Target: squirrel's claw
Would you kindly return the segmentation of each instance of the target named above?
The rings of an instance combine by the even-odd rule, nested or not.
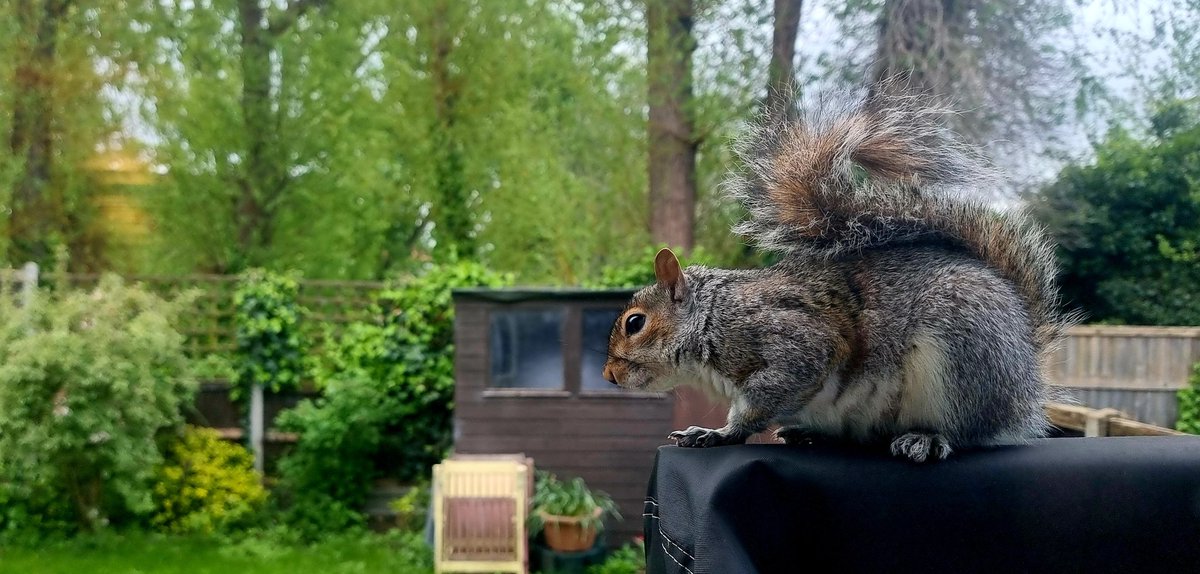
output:
[[[710,429],[696,426],[692,426],[685,430],[672,432],[668,435],[668,439],[675,440],[680,447],[697,447],[702,448],[716,446],[720,446],[728,443],[727,437],[718,429]]]

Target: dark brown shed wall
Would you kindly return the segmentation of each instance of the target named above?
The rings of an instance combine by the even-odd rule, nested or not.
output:
[[[463,454],[522,453],[533,458],[537,467],[566,477],[581,476],[592,488],[608,492],[619,505],[625,520],[614,525],[609,537],[610,543],[619,544],[641,533],[641,515],[647,480],[651,471],[657,446],[667,443],[665,436],[671,431],[672,399],[665,395],[605,393],[601,394],[581,394],[568,391],[540,392],[541,396],[512,396],[513,391],[488,390],[488,311],[498,304],[457,298],[456,303],[455,341],[456,345],[455,450]],[[551,304],[576,305],[572,302],[556,302]]]

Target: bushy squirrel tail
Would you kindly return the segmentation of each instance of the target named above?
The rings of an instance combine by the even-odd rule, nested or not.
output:
[[[998,178],[974,146],[967,144],[946,127],[943,120],[950,112],[917,96],[899,96],[884,88],[868,96],[821,101],[799,114],[799,119],[775,120],[782,114],[772,114],[736,146],[744,168],[731,179],[726,190],[746,207],[750,217],[735,228],[765,250],[830,258],[897,244],[936,243],[952,245],[991,265],[1018,287],[1036,327],[1037,344],[1047,355],[1073,320],[1059,311],[1054,252],[1045,232],[1021,212],[999,212],[986,205],[977,194],[962,193],[998,185]]]

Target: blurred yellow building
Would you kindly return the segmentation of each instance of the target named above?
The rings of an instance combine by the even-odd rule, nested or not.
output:
[[[96,209],[95,231],[105,239],[106,259],[116,267],[137,266],[138,257],[143,251],[152,228],[152,221],[142,205],[140,188],[153,184],[156,178],[149,161],[136,149],[120,147],[99,152],[86,162],[85,166],[95,186],[92,202]],[[128,272],[134,269],[113,269]]]

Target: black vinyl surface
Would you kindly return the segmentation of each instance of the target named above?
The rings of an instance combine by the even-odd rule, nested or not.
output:
[[[1131,572],[1200,572],[1200,437],[1140,437],[1136,438],[1055,438],[1021,446],[955,454],[944,462],[921,465],[889,457],[880,450],[830,445],[745,445],[700,449],[660,447],[645,504],[644,522],[649,573],[722,574],[816,572]]]

